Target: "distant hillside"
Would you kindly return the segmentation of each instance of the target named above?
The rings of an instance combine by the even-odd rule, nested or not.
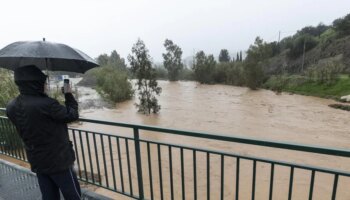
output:
[[[311,66],[318,66],[326,62],[336,62],[344,66],[344,72],[350,73],[350,36],[347,37],[336,39],[328,44],[327,45],[319,44],[310,50],[305,53],[304,70]],[[282,72],[282,71],[290,73],[298,73],[302,71],[303,56],[301,55],[295,58],[289,58],[288,54],[290,50],[286,49],[277,55],[269,58],[267,64],[263,66],[265,72],[269,74],[278,74]]]
[[[293,73],[300,73],[311,66],[320,66],[326,63],[335,63],[338,65],[342,65],[342,67],[346,73],[350,73],[350,14],[342,18],[337,19],[330,25],[319,24],[318,26],[311,26],[305,27],[292,36],[283,39],[279,44],[275,42],[265,44],[272,47],[272,56],[265,58],[263,69],[268,75],[279,74],[282,72]],[[303,64],[303,57],[304,47],[305,49],[304,67]]]

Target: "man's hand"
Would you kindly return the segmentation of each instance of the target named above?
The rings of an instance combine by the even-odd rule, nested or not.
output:
[[[70,84],[64,84],[63,88],[62,86],[61,89],[62,93],[64,94],[68,93],[72,93],[72,90]]]

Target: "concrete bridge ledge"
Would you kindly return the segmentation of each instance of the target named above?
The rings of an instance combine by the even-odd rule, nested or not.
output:
[[[0,200],[41,200],[41,194],[40,190],[35,173],[32,172],[28,169],[1,159],[0,160]],[[112,200],[112,199],[95,193],[82,188],[82,200]],[[60,198],[63,199],[63,197]]]

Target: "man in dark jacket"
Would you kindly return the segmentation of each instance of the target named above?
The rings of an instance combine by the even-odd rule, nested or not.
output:
[[[70,86],[64,93],[65,97],[65,106],[61,105],[58,101],[47,96],[45,93],[46,82],[47,76],[35,66],[26,66],[16,69],[14,74],[15,82],[21,94],[9,103],[6,110],[8,118],[12,121],[24,143],[27,155],[32,171],[36,173],[41,191],[44,200],[56,200],[60,199],[59,189],[66,200],[71,200],[80,199],[80,187],[76,175],[72,169],[75,158],[73,147],[68,135],[67,123],[78,120],[78,105],[71,92]]]

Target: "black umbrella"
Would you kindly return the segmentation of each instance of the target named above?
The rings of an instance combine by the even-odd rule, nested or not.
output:
[[[48,42],[44,40],[42,41],[26,41],[16,42],[9,45],[0,50],[0,67],[8,69],[13,70],[22,66],[31,65],[35,65],[42,70],[59,71],[67,71],[72,72],[83,73],[90,69],[99,66],[94,60],[84,53],[67,45],[63,44]]]

